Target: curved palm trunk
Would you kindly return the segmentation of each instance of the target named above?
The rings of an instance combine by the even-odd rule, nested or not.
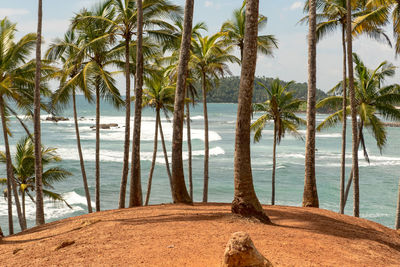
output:
[[[76,94],[74,89],[72,93],[73,103],[73,110],[74,118],[75,130],[77,142],[77,146],[79,157],[82,176],[85,193],[86,199],[87,201],[88,213],[92,213],[91,199],[89,190],[85,168],[83,156],[81,145],[79,128],[76,104]]]
[[[273,151],[273,159],[272,176],[272,192],[271,201],[271,205],[275,205],[275,181],[276,163],[276,154],[277,136],[277,131],[276,122],[274,122],[274,134]]]
[[[171,190],[172,191],[173,186],[172,181],[172,177],[169,164],[168,156],[166,148],[164,136],[163,132],[161,119],[159,117],[159,126],[161,139],[165,162],[166,164],[167,174],[169,178],[169,179]]]
[[[130,116],[131,112],[130,81],[130,46],[129,48],[130,40],[130,36],[125,37],[125,69],[126,89],[125,110],[126,108],[125,132],[124,151],[123,166],[121,182],[120,189],[119,204],[119,208],[125,208],[126,188],[129,169],[129,160],[130,138]]]
[[[207,202],[208,200],[208,191],[209,175],[208,170],[209,172],[209,142],[208,121],[207,103],[206,96],[207,98],[206,82],[206,76],[204,72],[202,74],[202,81],[203,101],[204,123],[204,137],[205,135],[204,144],[205,148],[204,153],[204,177],[203,198],[203,202]]]
[[[234,198],[231,209],[232,213],[247,217],[257,217],[261,222],[270,223],[270,220],[263,210],[254,190],[251,165],[250,142],[251,109],[257,57],[258,16],[259,8],[259,0],[248,0],[246,3],[246,18],[245,29],[244,52],[243,60],[241,70],[241,75],[239,91],[237,119],[235,141],[234,168]]]
[[[100,211],[100,90],[98,85],[96,85],[96,137],[95,158],[95,177],[96,189],[95,187],[96,194],[95,198],[96,206],[96,211]]]
[[[133,141],[132,156],[131,167],[131,173],[130,190],[129,207],[140,206],[143,204],[142,194],[141,179],[140,154],[140,141],[141,127],[142,105],[142,97],[143,75],[143,49],[142,51],[143,43],[143,13],[142,0],[137,0],[137,55],[136,70],[135,107],[135,116],[134,120]]]
[[[156,159],[157,152],[158,138],[158,128],[160,116],[160,113],[158,109],[156,111],[155,134],[154,135],[154,144],[153,151],[152,162],[149,174],[148,182],[147,186],[147,190],[145,202],[145,206],[147,206],[148,205],[151,191],[151,188],[153,175]]]
[[[400,179],[399,179],[398,196],[397,206],[396,215],[395,229],[398,230],[400,229]]]
[[[343,58],[343,102],[342,106],[344,113],[343,112],[342,137],[342,150],[341,167],[340,190],[340,214],[344,214],[345,203],[344,196],[345,177],[346,143],[347,121],[346,106],[347,108],[347,65],[346,54],[345,31],[345,26],[346,25],[342,24],[342,36]]]
[[[353,63],[352,52],[352,27],[351,23],[347,23],[346,27],[347,47],[348,66],[349,78],[349,86],[350,100],[352,123],[352,159],[353,177],[354,203],[353,210],[353,214],[355,217],[359,217],[359,175],[358,160],[357,123],[357,115],[355,94],[354,85]],[[351,0],[346,0],[347,8],[347,21],[351,21],[352,14],[351,5]]]
[[[41,67],[41,45],[42,23],[42,0],[38,0],[38,19],[36,51],[36,65],[35,82],[34,105],[34,123],[35,165],[35,170],[36,212],[36,225],[41,225],[45,223],[44,212],[43,194],[42,173],[43,172],[42,167],[41,135],[40,112],[40,101],[40,89]]]
[[[173,127],[172,150],[172,198],[174,203],[193,203],[187,191],[184,175],[182,153],[183,133],[184,107],[185,93],[188,64],[190,57],[190,50],[192,30],[194,5],[194,0],[186,0],[183,31],[179,61],[177,82],[175,96],[174,110]]]
[[[189,103],[186,103],[186,115],[187,131],[187,135],[188,155],[188,165],[189,185],[189,194],[192,201],[193,201],[193,187],[192,168],[192,153],[191,134],[191,129],[190,114],[190,110]]]
[[[316,40],[316,0],[309,0],[309,24],[308,47],[308,88],[307,111],[307,128],[306,141],[305,164],[305,177],[303,198],[302,207],[319,207],[319,203],[317,189],[315,173],[315,145],[316,123],[316,51],[317,47]]]
[[[2,96],[0,96],[0,113],[2,126],[3,130],[3,134],[6,158],[7,178],[8,202],[9,229],[11,235],[13,234],[12,209],[12,195],[14,195],[15,203],[20,226],[22,231],[26,229],[26,224],[24,221],[24,217],[21,211],[21,207],[18,195],[16,182],[15,181],[13,169],[12,165],[10,149],[9,145],[7,127],[6,122],[4,101]]]

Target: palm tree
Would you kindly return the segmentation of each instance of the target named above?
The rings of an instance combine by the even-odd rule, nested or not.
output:
[[[200,78],[201,82],[204,117],[205,149],[204,164],[204,179],[203,202],[207,202],[208,198],[208,188],[209,174],[208,170],[209,156],[208,119],[207,104],[207,93],[211,88],[213,82],[215,82],[226,73],[229,73],[228,62],[233,63],[233,62],[240,63],[239,59],[230,54],[232,46],[224,47],[224,40],[221,38],[222,34],[218,33],[211,36],[200,37],[192,43],[193,49],[191,62],[190,64]]]
[[[52,101],[53,105],[65,105],[69,103],[72,95],[73,112],[77,145],[83,182],[87,203],[88,213],[92,213],[91,199],[87,179],[81,144],[80,137],[76,101],[76,92],[79,88],[83,93],[88,101],[92,101],[92,96],[90,91],[83,84],[83,66],[84,64],[82,56],[80,52],[82,44],[82,39],[77,36],[76,32],[72,30],[68,30],[63,40],[58,39],[50,45],[50,47],[46,54],[46,58],[53,60],[60,60],[63,65],[62,74],[60,78],[60,88],[54,93]]]
[[[85,92],[89,88],[94,88],[96,99],[96,155],[95,160],[96,200],[96,211],[100,211],[100,100],[102,97],[112,102],[116,107],[120,106],[122,102],[119,91],[116,87],[112,74],[106,68],[112,64],[115,57],[115,53],[109,45],[113,39],[109,32],[113,29],[108,22],[100,20],[86,20],[81,18],[93,16],[108,18],[110,21],[113,16],[113,12],[108,7],[107,2],[97,6],[91,11],[84,10],[76,16],[73,22],[73,28],[77,30],[83,41],[82,47],[80,52],[85,59],[83,70],[83,84]]]
[[[41,66],[41,61],[42,23],[42,0],[38,0],[38,20],[37,31],[36,54],[36,66],[35,83],[34,106],[34,122],[35,156],[35,165],[36,203],[36,225],[41,225],[45,223],[44,215],[43,194],[42,168],[41,155],[41,135],[40,112],[41,105],[40,94]]]
[[[251,130],[255,131],[254,138],[254,142],[259,142],[262,136],[262,131],[265,127],[268,121],[273,121],[274,128],[273,147],[272,187],[271,205],[275,205],[275,180],[276,158],[276,145],[280,143],[286,132],[288,132],[298,137],[300,137],[298,130],[299,125],[306,122],[294,114],[299,110],[299,106],[305,102],[303,100],[293,99],[293,93],[287,91],[288,87],[295,82],[293,80],[285,85],[282,85],[280,79],[275,79],[272,83],[270,88],[267,88],[264,84],[260,83],[258,84],[266,90],[268,96],[268,100],[262,103],[256,104],[253,105],[253,112],[260,112],[264,113],[251,125]]]
[[[395,225],[395,229],[398,230],[400,229],[400,180],[399,178],[399,182],[398,197],[397,205],[396,216]]]
[[[32,202],[37,203],[29,191],[35,191],[35,165],[34,146],[30,137],[25,137],[18,142],[16,146],[15,164],[13,166],[14,178],[22,197],[22,206],[24,222],[26,225],[26,215],[25,211],[26,195],[28,195]],[[68,176],[72,175],[71,173],[62,168],[52,166],[43,172],[43,187],[50,189],[54,189],[52,185],[55,182],[59,182],[65,180]],[[61,159],[57,154],[55,148],[46,148],[42,147],[42,160],[43,166],[61,161]],[[72,208],[60,194],[53,192],[49,190],[43,189],[44,196],[56,201],[64,202],[68,207]],[[0,152],[0,163],[7,163],[6,155],[4,152]],[[6,179],[0,179],[0,184],[6,184]]]
[[[354,61],[356,65],[355,69],[356,73],[356,77],[354,85],[355,93],[355,108],[356,114],[359,118],[357,128],[358,132],[356,138],[356,152],[358,152],[359,146],[362,146],[366,160],[369,161],[368,154],[365,146],[363,130],[366,128],[370,130],[376,140],[378,148],[381,152],[386,142],[386,131],[383,123],[377,114],[386,119],[393,120],[400,120],[400,111],[395,108],[395,105],[400,103],[400,96],[399,85],[391,85],[383,86],[384,79],[395,75],[395,66],[386,62],[382,62],[375,70],[368,69],[357,55],[353,54]],[[342,109],[329,116],[318,126],[318,130],[335,125],[344,115],[344,110]],[[339,95],[335,95],[327,98],[321,101],[317,106],[338,106],[338,102],[342,102],[343,96]],[[340,93],[341,91],[341,84],[338,84],[334,89]],[[352,171],[352,175],[349,180],[354,182],[354,171]],[[347,106],[346,111],[350,110],[352,106]]]
[[[346,37],[345,39],[346,31],[347,16],[346,0],[317,0],[317,9],[320,13],[317,14],[319,21],[316,27],[317,42],[319,41],[337,28],[341,27],[341,36],[343,55],[343,94],[347,95],[347,82]],[[391,45],[389,39],[381,28],[377,27],[368,27],[369,24],[377,24],[381,17],[375,15],[380,13],[377,10],[365,9],[365,6],[357,0],[352,0],[351,5],[355,13],[352,14],[353,21],[358,21],[354,24],[353,33],[354,36],[365,33],[370,37],[380,41],[385,40]],[[342,127],[342,150],[341,167],[340,190],[340,214],[344,213],[344,205],[345,192],[344,188],[345,178],[345,162],[346,140],[347,123],[346,116],[343,116]],[[343,98],[343,109],[347,106],[346,98]],[[307,0],[304,10],[308,12],[309,3]],[[303,23],[308,21],[308,15],[299,22]]]
[[[7,188],[9,196],[8,202],[9,229],[11,234],[13,233],[11,192],[14,194],[18,217],[21,230],[26,230],[26,225],[24,222],[19,199],[12,169],[12,164],[8,136],[10,132],[7,125],[7,115],[12,112],[12,107],[24,108],[31,105],[33,98],[34,79],[35,73],[35,66],[34,61],[26,62],[36,43],[36,34],[27,34],[17,41],[15,40],[16,24],[11,23],[7,18],[0,21],[0,45],[1,49],[0,58],[0,83],[2,84],[0,92],[0,111],[5,149],[7,168]]]
[[[172,178],[169,166],[168,158],[165,146],[164,137],[162,129],[160,113],[162,110],[168,119],[168,113],[173,111],[174,98],[174,94],[175,88],[169,85],[169,77],[164,75],[164,71],[160,70],[158,74],[153,76],[146,80],[147,89],[144,91],[143,102],[144,106],[148,106],[154,108],[156,113],[155,131],[154,142],[154,148],[153,152],[152,163],[149,174],[148,184],[145,205],[148,205],[150,196],[152,180],[156,157],[157,153],[158,135],[158,129],[160,128],[160,133],[161,135],[163,148],[164,152],[165,162],[170,183]]]
[[[229,44],[239,46],[241,58],[240,62],[244,61],[243,60],[244,39],[245,33],[245,1],[240,9],[234,10],[233,15],[233,19],[228,21],[224,22],[221,28],[220,32],[224,34],[225,41]],[[258,51],[263,54],[271,56],[273,52],[273,50],[278,48],[278,42],[274,35],[262,35],[257,37]],[[259,14],[258,29],[260,31],[267,26],[267,17]]]
[[[317,43],[316,34],[316,0],[309,0],[309,23],[308,46],[308,87],[307,110],[307,125],[306,142],[305,165],[305,177],[302,207],[319,207],[315,171],[315,136],[316,114],[316,47]]]
[[[186,84],[189,60],[190,60],[190,52],[192,31],[194,4],[194,0],[186,0],[182,39],[181,43],[178,70],[174,106],[173,130],[172,147],[172,185],[173,183],[172,197],[174,203],[192,203],[192,200],[189,195],[185,183],[183,166],[182,151],[183,133],[184,111]]]
[[[245,33],[243,55],[243,60],[241,70],[241,76],[239,90],[238,106],[235,141],[234,168],[234,198],[231,209],[232,213],[247,217],[254,217],[265,223],[270,223],[270,219],[263,210],[254,190],[251,165],[250,144],[251,103],[252,99],[255,75],[255,71],[257,58],[257,48],[259,0],[246,0],[246,12]]]

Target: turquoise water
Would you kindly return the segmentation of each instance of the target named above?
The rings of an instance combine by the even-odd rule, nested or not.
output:
[[[397,187],[400,174],[400,128],[388,128],[388,143],[381,156],[371,135],[366,131],[366,141],[371,161],[370,165],[364,161],[360,152],[361,217],[378,222],[390,227],[394,225],[397,196]],[[233,195],[233,172],[234,138],[237,104],[208,104],[210,136],[210,169],[209,202],[231,202]],[[61,165],[74,174],[66,181],[55,185],[55,191],[62,193],[73,209],[72,210],[62,204],[55,204],[49,201],[45,202],[46,221],[52,221],[72,216],[80,215],[86,212],[86,202],[82,185],[73,121],[64,122],[42,122],[42,141],[44,145],[57,148],[63,160]],[[101,131],[101,209],[113,209],[117,207],[121,177],[124,130],[124,111],[115,109],[107,103],[102,103],[102,114],[101,123],[118,123],[119,127]],[[338,211],[341,140],[341,128],[337,127],[317,134],[317,150],[316,166],[318,190],[321,208]],[[304,175],[304,142],[287,134],[277,149],[277,167],[276,204],[297,206],[301,205]],[[270,204],[272,155],[272,125],[268,125],[264,131],[262,140],[257,144],[252,144],[252,164],[255,187],[260,201],[265,204]],[[78,97],[78,108],[82,143],[91,193],[94,201],[94,182],[95,132],[90,128],[94,123],[94,106],[86,103],[82,97]],[[192,111],[192,128],[194,195],[195,201],[202,201],[204,139],[202,105],[197,105]],[[155,115],[151,109],[145,109],[143,114],[142,131],[142,174],[143,190],[145,194],[153,146]],[[171,202],[170,190],[161,146],[159,146],[150,202],[152,204]],[[0,201],[0,225],[7,234],[7,203],[1,196]],[[23,131],[12,118],[11,125],[13,133],[12,144],[25,135]],[[163,124],[168,150],[171,146],[172,125],[164,118]],[[35,211],[33,203],[28,203],[27,214],[29,227],[34,225]],[[348,146],[347,176],[351,166],[351,147]],[[352,214],[352,197],[350,193],[346,214]],[[71,118],[73,113],[68,107],[61,115]],[[0,165],[0,177],[5,177],[5,167]],[[321,121],[327,116],[319,113],[316,120]],[[0,134],[0,149],[4,151],[3,138]],[[186,141],[184,147],[184,158],[187,165]],[[16,218],[15,227],[19,230]],[[349,130],[348,135],[350,143],[351,137]]]

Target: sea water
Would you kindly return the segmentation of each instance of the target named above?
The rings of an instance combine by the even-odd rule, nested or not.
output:
[[[389,227],[394,225],[400,168],[400,128],[387,128],[387,144],[381,155],[370,132],[365,131],[365,140],[369,155],[370,164],[363,159],[363,153],[359,152],[360,164],[360,207],[361,217],[381,223]],[[57,122],[45,121],[47,114],[42,114],[42,144],[48,147],[55,147],[63,160],[58,165],[74,174],[65,181],[54,184],[54,191],[62,194],[72,209],[61,203],[55,203],[49,200],[45,200],[45,216],[47,222],[87,213],[87,209],[81,174],[71,107],[67,107],[61,114],[70,120]],[[209,202],[232,202],[234,187],[233,178],[234,145],[237,104],[208,103],[210,152],[209,171]],[[118,127],[101,130],[101,150],[100,154],[101,182],[101,210],[117,209],[122,171],[125,117],[123,109],[118,110],[108,103],[101,102],[101,124],[117,123]],[[321,208],[338,211],[339,207],[339,189],[341,150],[341,125],[316,134],[316,172],[318,191]],[[304,181],[305,140],[287,134],[277,148],[276,205],[301,206]],[[272,159],[273,125],[267,124],[260,142],[251,144],[253,177],[257,194],[262,204],[270,204]],[[86,102],[82,96],[77,96],[79,123],[84,160],[92,199],[92,206],[95,207],[95,131],[91,128],[95,123],[95,106]],[[193,162],[194,201],[202,201],[203,183],[204,139],[204,126],[202,105],[198,105],[191,109]],[[148,175],[152,157],[155,122],[155,112],[147,107],[143,112],[141,138],[141,174],[143,194],[146,194]],[[168,203],[172,201],[160,137],[150,200],[150,204]],[[9,118],[13,136],[10,140],[12,153],[14,156],[16,142],[26,134],[15,119]],[[164,116],[162,120],[168,154],[171,157],[172,123]],[[7,209],[7,201],[0,196],[0,224],[4,232],[8,234]],[[35,221],[35,205],[27,198],[27,214],[28,226],[33,226]],[[351,168],[351,131],[349,119],[346,174],[347,178]],[[185,140],[183,156],[186,180],[188,158],[187,145]],[[345,214],[352,214],[352,190],[350,192]],[[19,231],[15,207],[13,211],[15,229]],[[4,163],[0,167],[0,177],[6,177]],[[327,115],[317,114],[317,123],[321,122]],[[4,151],[3,135],[0,135],[0,149]],[[300,132],[305,135],[304,126]],[[183,134],[186,141],[186,127]],[[27,119],[26,123],[31,127],[31,123]],[[306,114],[298,114],[304,118]]]

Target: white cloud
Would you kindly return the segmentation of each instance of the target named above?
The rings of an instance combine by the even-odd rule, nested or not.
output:
[[[301,9],[303,5],[303,2],[297,1],[293,3],[290,7],[291,10]]]
[[[211,1],[205,1],[205,7],[212,7],[213,6],[213,2]]]
[[[7,8],[0,8],[0,17],[6,17],[18,15],[25,15],[30,13],[29,10],[25,9]]]

